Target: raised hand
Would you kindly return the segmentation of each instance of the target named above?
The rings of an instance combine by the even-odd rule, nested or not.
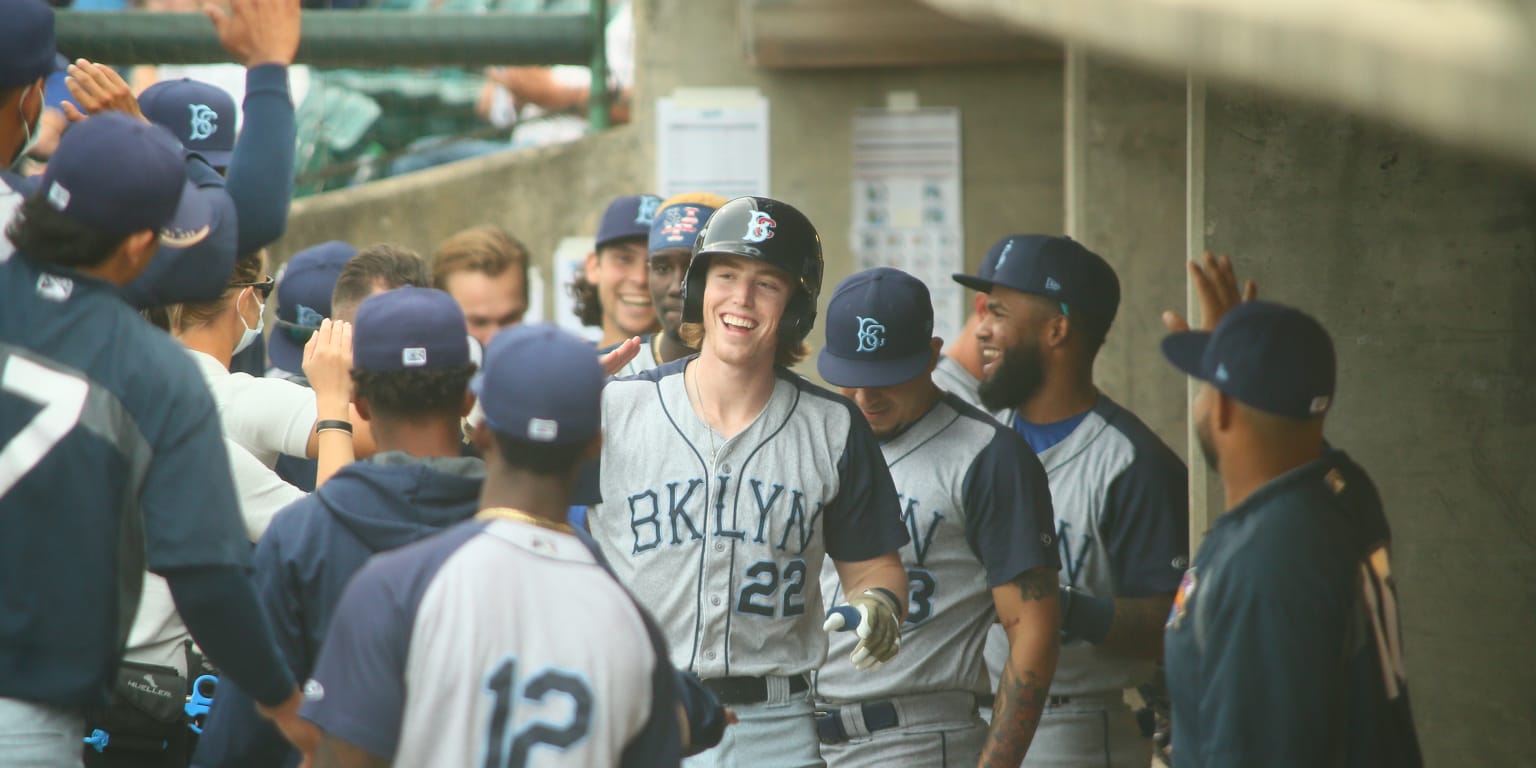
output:
[[[1206,250],[1201,261],[1189,260],[1186,265],[1201,305],[1202,321],[1201,331],[1211,331],[1225,314],[1240,303],[1253,300],[1257,294],[1257,287],[1253,280],[1246,281],[1240,292],[1231,259],[1228,255],[1217,256]],[[1165,310],[1161,317],[1166,328],[1171,332],[1181,332],[1190,330],[1190,325],[1182,315],[1172,310]]]
[[[203,10],[215,26],[222,47],[234,57],[235,61],[248,68],[266,64],[293,64],[299,46],[301,29],[300,0],[230,0],[228,8],[217,2],[204,3]]]

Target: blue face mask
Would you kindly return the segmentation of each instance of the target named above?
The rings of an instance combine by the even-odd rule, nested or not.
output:
[[[247,349],[261,337],[264,328],[265,306],[258,298],[258,322],[256,327],[252,328],[247,324],[242,314],[240,317],[244,330],[241,338],[233,351],[237,355]],[[251,288],[251,296],[256,297],[256,290]]]

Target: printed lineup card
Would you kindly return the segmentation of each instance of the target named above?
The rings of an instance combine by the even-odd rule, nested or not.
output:
[[[935,310],[935,334],[951,342],[965,322],[964,289],[953,281],[950,274],[964,270],[960,120],[958,108],[936,107],[904,110],[868,109],[855,111],[852,134],[853,152],[851,247],[858,270],[881,266],[895,267],[916,276],[929,287]]]
[[[658,99],[656,135],[657,194],[664,198],[687,192],[714,192],[729,199],[749,195],[769,196],[769,144],[768,101],[754,88],[679,88],[671,97]]]

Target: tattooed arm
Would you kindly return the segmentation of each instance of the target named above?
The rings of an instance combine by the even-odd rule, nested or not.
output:
[[[1040,719],[1057,662],[1060,633],[1060,609],[1058,605],[1058,577],[1055,569],[1037,568],[1026,571],[1013,580],[991,590],[998,617],[1009,638],[1009,656],[997,692],[990,731],[978,765],[985,767],[1006,766],[1014,768],[1022,763]]]

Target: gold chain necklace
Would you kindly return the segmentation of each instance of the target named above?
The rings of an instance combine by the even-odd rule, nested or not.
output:
[[[524,511],[507,507],[494,507],[481,510],[475,514],[475,519],[479,520],[498,519],[506,519],[524,523],[566,534],[574,535],[574,530],[569,524],[550,520],[532,515]]]

